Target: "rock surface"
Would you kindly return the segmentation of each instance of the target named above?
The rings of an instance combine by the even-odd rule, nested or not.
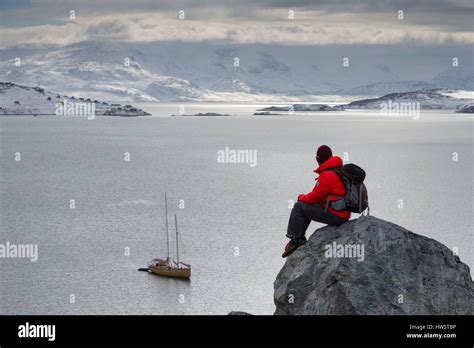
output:
[[[435,240],[415,234],[395,224],[373,217],[363,217],[350,221],[339,227],[327,226],[319,229],[311,236],[306,244],[290,255],[274,282],[274,299],[276,306],[275,315],[296,314],[323,315],[329,314],[350,315],[397,315],[401,314],[424,315],[474,314],[474,288],[469,269],[450,249]],[[337,252],[330,255],[331,248]]]

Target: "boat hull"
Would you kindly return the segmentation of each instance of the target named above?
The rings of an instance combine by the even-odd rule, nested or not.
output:
[[[167,267],[153,266],[149,266],[148,269],[151,273],[158,275],[163,276],[178,278],[190,278],[191,274],[191,269],[189,268],[173,268]]]

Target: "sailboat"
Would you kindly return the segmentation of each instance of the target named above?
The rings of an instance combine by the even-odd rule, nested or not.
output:
[[[167,246],[167,258],[165,259],[156,258],[151,261],[148,266],[148,271],[154,274],[164,276],[180,278],[184,278],[188,279],[191,275],[191,265],[183,262],[179,260],[179,249],[178,226],[176,213],[174,216],[175,218],[176,250],[176,261],[170,258],[170,246],[169,242],[168,221],[167,196],[165,192],[165,213],[166,217],[165,220],[166,226]]]

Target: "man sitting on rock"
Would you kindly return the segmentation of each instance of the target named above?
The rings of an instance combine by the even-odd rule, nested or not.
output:
[[[329,206],[326,207],[329,195],[329,201],[337,200],[346,194],[346,188],[340,176],[330,169],[342,167],[343,162],[340,157],[332,155],[332,151],[327,145],[322,145],[317,149],[316,159],[320,167],[313,171],[319,175],[314,188],[309,194],[300,194],[291,212],[286,236],[291,239],[286,246],[282,257],[286,257],[293,253],[300,246],[306,243],[305,233],[311,221],[321,222],[330,225],[340,225],[349,220],[351,215],[350,211],[335,211]]]

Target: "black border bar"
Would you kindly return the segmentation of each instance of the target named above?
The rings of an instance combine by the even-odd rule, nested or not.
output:
[[[78,344],[94,344],[105,345],[109,344],[144,345],[161,345],[174,346],[178,345],[215,344],[284,344],[290,347],[297,345],[334,344],[399,344],[422,345],[473,346],[474,340],[473,316],[255,316],[239,315],[217,316],[79,316],[0,316],[0,346],[4,348],[29,345],[36,346]],[[18,336],[19,326],[27,323],[37,325],[55,325],[55,340],[51,342],[46,338],[22,338]],[[408,338],[406,334],[428,334],[421,338]],[[433,334],[446,334],[457,337],[434,338]]]

